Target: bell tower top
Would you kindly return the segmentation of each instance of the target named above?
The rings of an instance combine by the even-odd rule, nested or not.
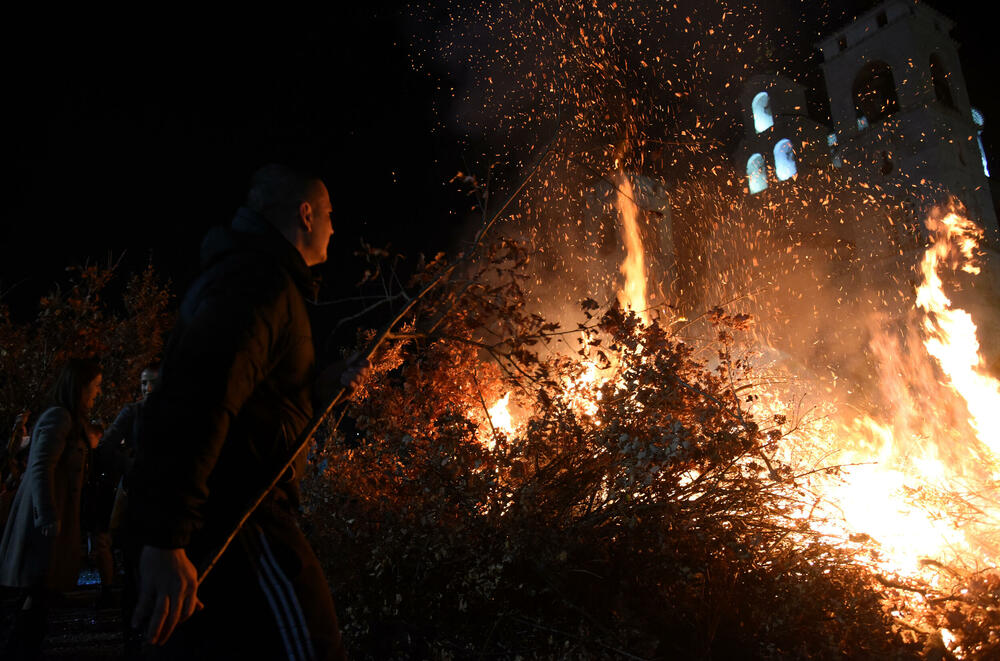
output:
[[[869,126],[897,111],[905,111],[938,101],[971,121],[971,111],[959,60],[957,43],[948,35],[955,23],[927,5],[913,0],[888,0],[858,17],[855,21],[833,33],[817,44],[824,57],[823,68],[831,103],[831,118],[838,135],[848,135],[867,128],[864,121],[858,127],[858,120],[865,117]],[[866,110],[875,112],[874,118],[865,114]]]
[[[863,177],[890,179],[917,185],[936,185],[957,195],[968,207],[971,215],[981,221],[993,241],[1000,238],[984,161],[980,156],[979,135],[959,59],[958,45],[949,35],[955,23],[923,2],[915,0],[886,0],[817,43],[824,60],[822,66],[830,103],[831,120],[844,165],[855,169]]]

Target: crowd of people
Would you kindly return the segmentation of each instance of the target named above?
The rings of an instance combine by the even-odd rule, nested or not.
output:
[[[125,573],[121,605],[124,622],[130,617],[136,600],[130,568],[133,554],[120,524],[127,494],[126,475],[133,458],[142,403],[157,383],[158,367],[150,364],[141,371],[141,399],[126,405],[114,422],[103,431],[89,415],[101,388],[102,375],[99,363],[91,359],[70,359],[60,372],[46,398],[46,407],[28,435],[29,411],[19,414],[2,458],[3,490],[0,494],[0,585],[19,589],[18,609],[2,658],[23,659],[38,658],[46,631],[48,611],[61,594],[76,587],[86,546],[99,573],[101,589],[95,608],[114,607],[113,587],[118,573]],[[138,652],[139,641],[135,635],[126,635],[131,652]],[[115,548],[123,561],[115,562]]]
[[[179,659],[257,658],[272,659],[345,659],[333,598],[318,560],[298,525],[299,485],[306,453],[295,449],[313,415],[319,384],[357,385],[369,368],[365,359],[318,368],[308,305],[317,292],[311,268],[325,262],[333,230],[331,201],[322,179],[272,164],[254,174],[246,202],[229,227],[212,230],[202,245],[202,272],[183,299],[160,366],[150,365],[140,373],[142,400],[128,404],[103,432],[90,416],[103,379],[99,362],[81,357],[69,361],[55,379],[44,410],[30,427],[28,411],[19,416],[3,455],[2,536],[0,543],[0,585],[19,589],[19,608],[2,659],[34,659],[41,653],[49,610],[61,594],[76,587],[86,539],[101,579],[100,607],[110,605],[116,575],[122,575],[122,620],[126,627],[126,654]]]

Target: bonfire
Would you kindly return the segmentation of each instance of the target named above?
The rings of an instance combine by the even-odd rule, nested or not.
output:
[[[640,212],[630,177],[621,171],[609,178],[623,249],[615,299],[566,302],[558,323],[537,312],[539,297],[530,271],[537,252],[523,239],[500,238],[419,304],[381,350],[375,368],[347,412],[354,427],[321,450],[321,469],[311,478],[315,535],[330,559],[327,568],[339,593],[347,639],[373,656],[547,658],[988,658],[1000,652],[1000,576],[996,564],[999,383],[984,369],[970,315],[950,304],[944,284],[953,272],[975,273],[980,230],[954,205],[933,210],[926,220],[929,233],[908,315],[858,349],[874,356],[876,387],[892,405],[868,410],[827,390],[808,405],[801,376],[771,360],[751,317],[734,306],[713,307],[692,318],[649,301]],[[445,267],[434,261],[412,283],[426,284]]]

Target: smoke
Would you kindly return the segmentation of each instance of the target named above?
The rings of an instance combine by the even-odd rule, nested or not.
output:
[[[814,69],[812,44],[833,24],[844,21],[845,8],[832,12],[826,3],[786,0],[766,6],[681,0],[674,2],[569,2],[518,0],[511,2],[456,2],[417,4],[412,7],[414,66],[443,65],[457,82],[448,116],[441,119],[472,139],[486,140],[500,159],[515,157],[535,142],[541,130],[557,118],[593,135],[625,135],[631,127],[650,139],[671,140],[675,123],[694,125],[695,117],[722,137],[731,136],[740,116],[735,103],[738,88],[748,74],[765,70],[797,77]]]
[[[757,339],[782,366],[822,383],[859,407],[879,408],[878,361],[867,348],[875,338],[892,337],[905,344],[915,274],[913,269],[925,238],[920,235],[927,193],[914,189],[877,188],[828,166],[773,185],[764,195],[748,196],[743,175],[728,156],[743,128],[744,112],[737,104],[740,87],[750,74],[769,71],[816,84],[820,72],[812,44],[860,7],[789,0],[767,7],[683,0],[674,2],[522,2],[430,3],[413,7],[415,66],[444,66],[456,82],[443,122],[467,142],[469,171],[490,173],[493,204],[523,175],[528,161],[555,135],[552,158],[537,173],[497,231],[526,241],[536,250],[530,273],[537,311],[571,325],[580,299],[593,298],[604,304],[614,301],[623,284],[619,269],[626,254],[616,199],[621,171],[637,189],[641,238],[648,264],[650,303],[661,315],[692,318],[720,303],[755,316]]]

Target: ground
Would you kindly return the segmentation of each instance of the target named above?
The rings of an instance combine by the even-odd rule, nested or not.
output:
[[[65,602],[52,610],[49,623],[49,632],[44,645],[42,659],[71,659],[76,660],[121,659],[124,652],[120,612],[117,604],[121,594],[116,591],[113,608],[95,608],[99,592],[99,585],[94,581],[89,581],[90,575],[86,570],[81,576],[81,584],[77,590],[66,595]],[[6,588],[0,588],[0,606],[2,614],[0,621],[0,646],[6,642],[11,627],[13,614],[18,604],[16,591]]]

